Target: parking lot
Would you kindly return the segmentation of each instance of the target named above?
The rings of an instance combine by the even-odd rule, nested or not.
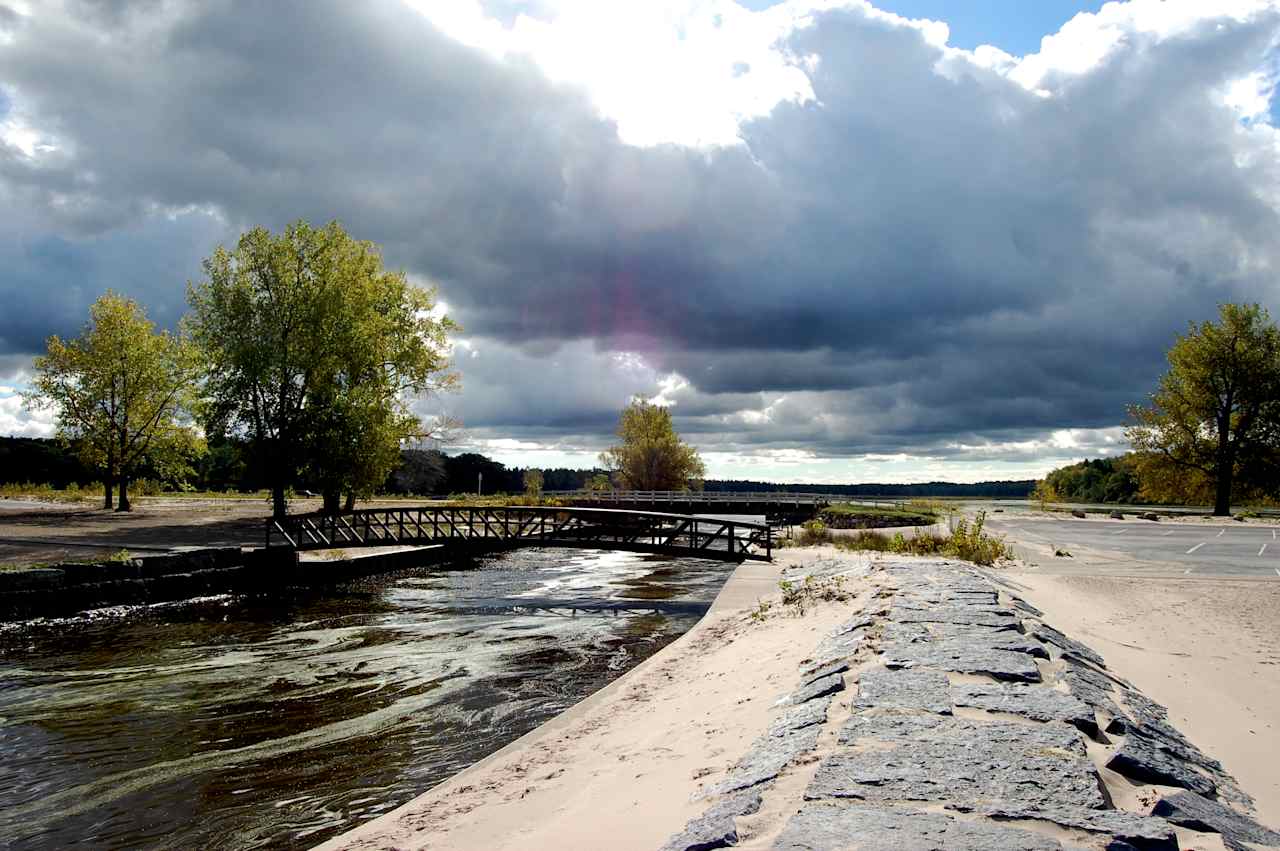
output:
[[[1280,579],[1280,534],[1275,524],[1251,524],[1225,520],[1220,523],[1112,520],[1094,516],[1084,519],[1050,519],[1032,515],[1009,514],[988,517],[990,530],[1006,536],[1019,555],[1041,568],[1065,572],[1156,572],[1188,576],[1223,576]],[[1058,550],[1071,553],[1071,558],[1053,555]]]

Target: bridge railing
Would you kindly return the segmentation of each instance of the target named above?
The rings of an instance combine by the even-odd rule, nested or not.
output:
[[[366,509],[336,514],[303,514],[269,520],[266,529],[267,547],[282,546],[297,550],[379,546],[441,544],[517,546],[558,546],[639,551],[737,561],[771,558],[772,529],[769,525],[669,513],[598,508],[570,508],[546,506],[443,506]]]
[[[543,491],[544,496],[555,498],[580,500],[604,503],[633,503],[637,502],[660,503],[666,502],[675,503],[701,502],[710,503],[742,503],[746,502],[808,504],[828,503],[839,497],[819,493],[668,491],[638,490],[582,490]]]

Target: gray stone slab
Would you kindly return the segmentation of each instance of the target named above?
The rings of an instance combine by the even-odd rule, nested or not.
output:
[[[835,662],[847,660],[858,652],[864,640],[864,634],[858,630],[853,632],[827,637],[816,647],[812,655],[810,668],[815,669],[828,665]]]
[[[1159,740],[1143,734],[1139,728],[1131,728],[1127,733],[1124,741],[1107,763],[1107,767],[1132,779],[1144,782],[1182,787],[1206,796],[1216,795],[1217,784],[1206,775],[1196,770],[1193,763],[1169,751],[1161,745]]]
[[[834,699],[831,695],[825,697],[812,700],[786,710],[777,717],[770,726],[768,734],[772,736],[785,736],[796,730],[825,723],[830,705]]]
[[[1128,727],[1128,719],[1117,703],[1115,697],[1114,684],[1105,677],[1095,676],[1093,672],[1083,666],[1069,666],[1063,670],[1061,676],[1073,695],[1088,705],[1109,715],[1114,719],[1120,719],[1119,725],[1114,722],[1106,728],[1108,732],[1121,732]]]
[[[895,605],[888,614],[891,620],[904,623],[945,623],[977,625],[993,628],[1016,630],[1020,622],[1010,614],[984,610],[975,607],[943,606],[924,608],[912,608]]]
[[[977,821],[967,821],[944,814],[852,804],[808,803],[789,821],[773,847],[782,851],[854,851],[890,849],[901,851],[1057,851],[1064,847],[1052,838],[1007,826]]]
[[[707,791],[707,795],[725,794],[752,787],[773,779],[789,764],[801,755],[815,748],[820,731],[819,727],[811,726],[780,736],[764,735],[756,740],[746,754],[730,771],[726,778]]]
[[[1016,715],[1040,722],[1055,720],[1063,721],[1091,735],[1097,735],[1097,724],[1093,710],[1082,701],[1071,695],[1043,685],[1008,683],[962,683],[950,687],[954,705]]]
[[[1095,665],[1105,668],[1105,663],[1102,657],[1090,648],[1082,643],[1070,638],[1058,630],[1044,623],[1039,623],[1028,632],[1032,637],[1055,646],[1065,655],[1090,662]]]
[[[801,679],[801,685],[808,685],[817,680],[831,675],[845,672],[850,669],[849,663],[844,660],[837,660],[837,661],[816,667],[809,667],[802,672]]]
[[[856,708],[911,709],[950,715],[952,711],[949,683],[945,674],[935,671],[879,668],[864,671],[859,675],[857,696],[853,702]]]
[[[1021,598],[1011,594],[1009,598],[1012,606],[1022,612],[1038,618],[1044,616],[1044,612]]]
[[[1199,831],[1209,831],[1221,834],[1225,845],[1235,851],[1246,851],[1245,843],[1266,847],[1280,847],[1280,833],[1265,827],[1252,818],[1218,802],[1210,800],[1191,792],[1177,792],[1158,801],[1152,811],[1153,815],[1162,817],[1177,825]]]
[[[815,680],[803,685],[788,696],[785,702],[796,705],[812,700],[842,691],[846,687],[841,673],[833,673]]]
[[[867,614],[859,614],[838,626],[829,633],[827,637],[838,637],[872,625],[875,621],[874,616]]]
[[[1049,654],[1044,644],[1015,631],[969,625],[947,624],[933,625],[931,636],[938,640],[968,640],[982,643],[990,648],[1023,653],[1041,659],[1049,659]]]
[[[887,643],[881,653],[884,665],[892,668],[915,667],[930,667],[961,673],[984,674],[1004,681],[1040,682],[1042,678],[1033,658],[1027,654],[992,648],[973,640],[948,640]]]
[[[868,747],[836,752],[821,763],[805,794],[806,799],[852,798],[873,801],[945,801],[968,807],[999,804],[1034,806],[1066,805],[1090,808],[1105,806],[1098,776],[1087,756],[1080,733],[1065,724],[979,723],[947,718],[931,724],[915,723],[930,716],[887,716],[855,716],[842,731],[840,740]]]
[[[682,832],[674,836],[663,845],[661,851],[708,851],[737,845],[739,838],[734,818],[758,812],[763,801],[758,790],[746,790],[724,798],[711,805],[705,813],[689,821]]]
[[[981,808],[981,814],[1000,820],[1032,820],[1047,821],[1066,828],[1104,835],[1145,851],[1179,851],[1179,844],[1173,826],[1166,820],[1113,809],[1095,809],[1063,806],[1023,807],[996,806]]]

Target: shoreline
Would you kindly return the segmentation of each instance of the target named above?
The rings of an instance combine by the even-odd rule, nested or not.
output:
[[[933,559],[846,553],[828,546],[782,550],[773,564],[739,566],[703,618],[676,642],[554,719],[389,813],[328,841],[320,849],[416,848],[505,851],[609,846],[613,848],[832,847],[830,839],[807,845],[830,817],[848,821],[843,830],[883,830],[868,847],[891,847],[914,831],[986,831],[1012,847],[1103,848],[1107,837],[1142,836],[1151,848],[1224,848],[1223,839],[1183,821],[1146,817],[1156,803],[1177,809],[1181,787],[1211,778],[1227,801],[1244,801],[1231,772],[1258,801],[1258,820],[1275,825],[1265,772],[1266,750],[1256,745],[1252,767],[1223,750],[1220,738],[1174,693],[1154,683],[1149,700],[1134,690],[1153,682],[1150,676],[1132,676],[1131,660],[1108,645],[1100,648],[1117,667],[1086,661],[1091,651],[1038,624],[1055,624],[1084,641],[1094,636],[1041,589],[1018,601],[1024,574]],[[906,716],[937,730],[901,751],[906,762],[976,789],[950,792],[951,780],[917,780],[873,759],[881,778],[838,775],[840,761],[859,758],[845,736],[857,720],[888,739],[869,748],[902,746],[901,733],[877,723]],[[838,600],[813,601],[802,615],[777,602],[777,578],[798,580],[807,574],[849,580]],[[1141,772],[1149,735],[1176,736],[1190,761],[1159,782]],[[1061,736],[1076,781],[1055,779],[1063,763],[1030,760],[1031,744],[1000,751],[1009,736]],[[1000,693],[1009,680],[1028,681],[1065,715],[1044,717],[1045,705],[1018,707],[1020,685]],[[1175,681],[1211,715],[1219,701],[1214,691]],[[812,705],[821,710],[816,727],[779,727]],[[929,648],[932,641],[961,642],[959,664]],[[985,689],[1005,695],[997,706],[961,702]],[[1021,779],[984,781],[988,765],[1004,765]],[[977,790],[990,781],[998,791],[993,812]],[[775,600],[767,616],[751,615],[761,597]],[[1162,722],[1168,704],[1168,722],[1194,736],[1190,743]],[[833,682],[826,691],[813,691],[816,676]],[[809,797],[819,779],[836,787]],[[995,609],[972,595],[1001,597]],[[1118,768],[1121,750],[1138,765]],[[987,651],[985,641],[1010,649]],[[977,731],[990,724],[991,740]],[[1090,707],[1086,722],[1080,698]]]
[[[566,759],[566,750],[582,749],[585,738],[616,724],[618,713],[645,716],[647,680],[669,682],[699,655],[699,645],[723,638],[725,633],[740,625],[743,614],[761,599],[778,595],[778,583],[791,559],[776,558],[773,563],[742,562],[729,577],[704,616],[678,639],[622,676],[533,730],[399,807],[316,846],[316,851],[386,847],[485,848],[484,849],[554,847],[553,839],[569,841],[568,847],[590,847],[590,839],[596,835],[594,826],[576,839],[587,844],[573,845],[568,814],[551,818],[540,797],[554,797],[558,806],[598,817],[599,797],[614,806],[614,815],[628,823],[633,833],[627,836],[612,836],[610,844],[616,848],[657,848],[703,809],[701,803],[690,800],[708,766],[691,752],[684,757],[696,765],[684,773],[685,789],[649,788],[615,769],[611,777],[601,778],[602,755],[587,748]],[[723,740],[723,756],[731,762],[743,743],[763,728],[771,700],[757,700],[742,690],[762,669],[746,671],[749,682],[735,683],[724,692],[746,718],[700,735],[709,740]],[[772,677],[791,675],[799,658],[846,612],[833,610],[824,619],[779,619],[778,622],[809,635],[791,643],[791,652],[770,661]],[[628,818],[630,808],[613,793],[666,797],[667,805],[651,804],[640,819]],[[606,755],[612,766],[624,765],[629,757],[624,753]],[[523,805],[529,793],[550,791],[550,796],[535,795],[532,806]],[[588,782],[596,784],[585,800],[578,799]],[[536,837],[530,834],[551,830],[551,835]],[[486,816],[474,816],[482,806]]]

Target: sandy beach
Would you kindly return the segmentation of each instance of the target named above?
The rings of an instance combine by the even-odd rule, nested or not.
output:
[[[1045,611],[1050,622],[1104,655],[1109,667],[1169,708],[1171,721],[1209,753],[1218,758],[1254,798],[1261,822],[1280,825],[1280,655],[1280,582],[1261,580],[1138,578],[1115,576],[1052,575],[1039,570],[1016,569],[1006,572],[1024,598]]]
[[[783,570],[802,559],[812,559],[818,550],[784,550],[773,564],[745,563],[738,567],[704,619],[668,648],[560,716],[408,804],[327,843],[319,848],[555,849],[596,847],[604,835],[614,849],[656,849],[707,806],[694,798],[699,791],[723,776],[754,737],[764,730],[776,696],[792,685],[798,665],[828,631],[871,598],[869,586],[847,603],[817,605],[802,617],[777,616],[755,621],[749,613],[761,599],[776,597]],[[866,558],[848,555],[850,571],[865,570]]]
[[[824,635],[859,611],[875,612],[883,595],[867,556],[821,547],[780,551],[776,563],[739,566],[706,618],[670,647],[562,715],[402,807],[329,842],[320,848],[555,849],[599,847],[601,836],[620,849],[656,849],[707,809],[701,794],[723,778],[777,712],[777,697],[794,684],[796,671]],[[1280,705],[1280,686],[1275,669],[1278,595],[1248,582],[1219,584],[1211,596],[1193,581],[1146,587],[1138,580],[1110,577],[1051,576],[1014,565],[990,573],[1045,612],[1045,619],[1104,654],[1111,669],[1169,707],[1169,719],[1210,755],[1219,758],[1256,802],[1261,822],[1276,825],[1279,796],[1272,755],[1278,751],[1276,708]],[[776,598],[778,578],[805,570],[816,561],[847,576],[849,600],[815,604],[802,616],[751,616],[760,599]],[[760,812],[737,819],[746,848],[768,848],[777,838],[817,766],[814,754],[784,773]],[[1177,790],[1134,783],[1101,767],[1114,748],[1089,746],[1110,797],[1131,812],[1145,812],[1158,795]],[[1180,830],[1184,848],[1222,848],[1219,837]],[[869,657],[853,660],[850,678],[879,663]],[[832,722],[848,716],[848,701],[836,701]],[[829,752],[833,739],[825,733],[817,752]],[[953,683],[968,681],[965,675],[950,675]],[[984,717],[967,709],[964,717]]]

